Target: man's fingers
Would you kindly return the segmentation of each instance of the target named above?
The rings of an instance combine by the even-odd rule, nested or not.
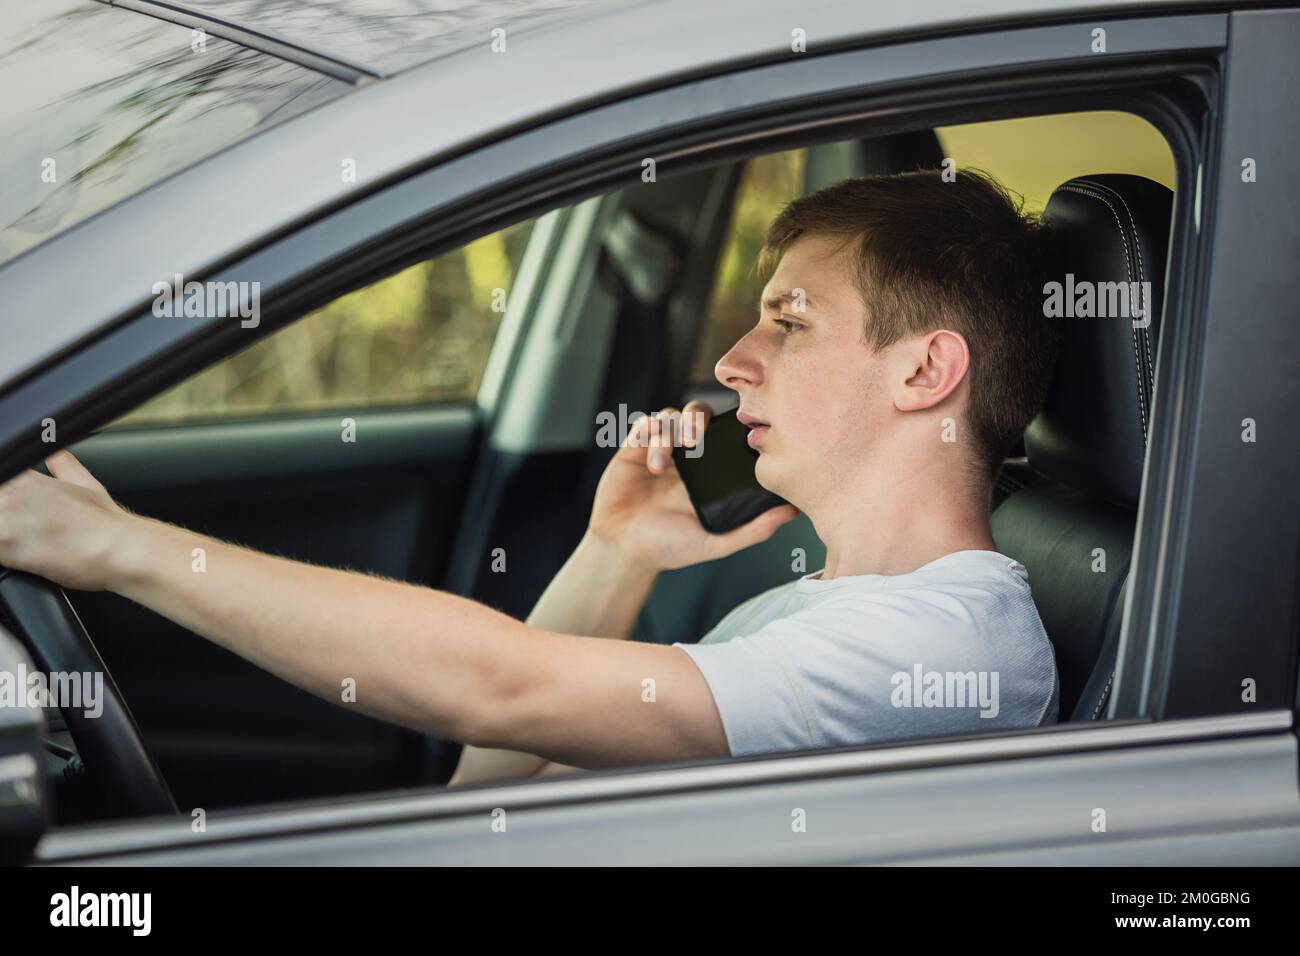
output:
[[[800,511],[792,505],[784,504],[769,509],[743,525],[722,534],[710,534],[709,541],[711,555],[710,560],[726,556],[766,540],[781,526],[797,517]]]
[[[672,456],[672,447],[680,441],[681,413],[675,408],[669,406],[661,409],[651,417],[649,434],[650,438],[646,461],[649,470],[660,475],[673,467]]]
[[[68,450],[59,450],[45,459],[45,463],[54,477],[67,482],[91,489],[101,489],[102,485]]]
[[[621,449],[638,449],[628,455],[641,458],[652,473],[661,474],[672,468],[672,450],[675,446],[694,447],[699,444],[712,416],[712,410],[707,403],[697,400],[691,402],[682,410],[668,406],[651,415],[638,418],[629,429],[621,445]]]
[[[712,408],[706,402],[695,400],[687,404],[682,411],[682,442],[687,447],[695,447],[701,440],[712,416]]]

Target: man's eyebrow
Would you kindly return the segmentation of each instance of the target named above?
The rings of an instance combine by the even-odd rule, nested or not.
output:
[[[796,303],[800,300],[791,293],[787,292],[767,297],[763,299],[763,306],[772,311],[779,311],[786,302]],[[802,297],[802,304],[805,309],[815,309],[816,307],[812,298],[805,294]]]

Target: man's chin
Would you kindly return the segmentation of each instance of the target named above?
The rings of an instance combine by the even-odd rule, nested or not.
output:
[[[767,453],[762,453],[755,465],[755,478],[759,485],[766,490],[782,497],[787,497],[780,489],[785,483],[782,479],[781,470]]]

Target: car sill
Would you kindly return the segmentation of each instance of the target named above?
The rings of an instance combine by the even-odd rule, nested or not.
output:
[[[778,755],[734,761],[559,776],[540,781],[480,785],[475,788],[398,794],[208,814],[206,831],[195,833],[188,818],[142,820],[51,832],[41,839],[32,862],[40,866],[86,862],[98,857],[324,831],[484,813],[507,802],[513,809],[626,799],[664,794],[953,765],[1168,745],[1290,732],[1295,720],[1289,709],[1256,713],[1152,722],[1063,724],[1009,736],[962,738],[863,749]]]

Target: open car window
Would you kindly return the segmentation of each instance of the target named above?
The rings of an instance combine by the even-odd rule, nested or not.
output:
[[[978,168],[988,171],[1023,201],[1026,212],[1041,214],[1053,190],[1075,176],[1114,172],[1141,176],[1173,190],[1175,186],[1174,156],[1157,128],[1135,114],[1106,110],[999,120],[941,127],[934,130],[943,158],[951,161],[954,169]],[[863,148],[861,143],[841,142],[768,154],[746,161],[707,311],[707,322],[693,357],[689,385],[714,388],[713,364],[752,325],[762,284],[753,267],[768,224],[784,204],[830,179],[854,173],[854,151]]]

